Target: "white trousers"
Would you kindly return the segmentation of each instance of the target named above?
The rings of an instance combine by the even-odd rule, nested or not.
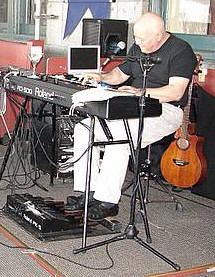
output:
[[[118,204],[121,194],[121,189],[126,175],[130,152],[129,144],[116,144],[114,145],[106,145],[101,165],[100,164],[100,151],[99,147],[93,147],[92,156],[90,190],[95,191],[94,198],[98,200]],[[153,143],[174,132],[180,127],[183,117],[183,110],[168,103],[162,103],[162,115],[159,117],[148,117],[144,118],[143,130],[141,147],[144,148],[148,145]],[[88,147],[89,139],[89,129],[78,123],[74,129],[74,160],[78,159]],[[87,163],[87,154],[84,154],[79,161],[74,164],[74,190],[85,192],[85,190]],[[127,139],[126,133],[123,120],[112,120],[110,121],[106,121],[114,139],[116,140]],[[128,122],[134,144],[136,144],[138,132],[139,119],[129,119]],[[99,122],[96,119],[94,133],[95,137],[95,141],[106,141],[107,139]],[[90,119],[88,118],[81,121],[86,125],[90,126]]]

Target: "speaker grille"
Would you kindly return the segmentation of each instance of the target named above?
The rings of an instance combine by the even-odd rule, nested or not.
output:
[[[91,22],[93,21],[86,21],[84,27],[84,34],[82,38],[82,44],[85,45],[99,45],[100,43],[100,39],[101,25],[99,21],[97,22],[98,21]]]
[[[124,20],[108,19],[87,19],[83,19],[82,43],[84,45],[100,45],[101,49],[101,57],[107,57],[113,54],[116,48],[119,41],[123,41],[127,45],[127,43],[128,21]],[[125,49],[118,52],[117,55],[120,56],[126,56],[127,47]]]

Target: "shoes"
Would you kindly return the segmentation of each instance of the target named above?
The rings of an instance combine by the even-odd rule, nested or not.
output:
[[[94,203],[90,208],[89,206],[88,215],[88,219],[92,221],[103,221],[104,219],[105,218],[111,216],[115,216],[118,214],[119,208],[117,204],[115,204],[104,202],[97,201],[97,203]]]
[[[85,204],[85,194],[80,195],[82,196],[68,196],[67,199],[67,205],[66,203],[65,209],[70,211],[81,212],[84,210]],[[93,198],[93,196],[94,192],[90,192],[88,202],[88,208],[97,202],[100,202]]]
[[[90,192],[88,202],[88,219],[92,221],[102,221],[107,217],[111,216],[115,216],[118,214],[119,208],[117,204],[110,203],[106,202],[102,202],[95,199],[93,197],[94,192]],[[79,213],[84,211],[85,203],[85,196],[84,194],[78,197],[74,196],[68,196],[67,199],[67,203],[65,206],[65,210]]]

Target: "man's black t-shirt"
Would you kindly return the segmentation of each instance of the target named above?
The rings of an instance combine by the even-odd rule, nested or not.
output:
[[[160,63],[155,64],[149,71],[147,75],[147,88],[158,88],[163,86],[168,85],[170,77],[176,76],[191,79],[194,70],[196,65],[196,57],[190,45],[186,42],[170,34],[170,36],[164,44],[156,51],[150,54],[152,56],[161,60]],[[131,77],[131,85],[138,88],[142,88],[143,84],[143,73],[140,66],[140,62],[138,60],[136,61],[127,60],[119,65],[120,70]],[[128,56],[132,56],[139,57],[144,54],[138,45],[133,44],[128,53]],[[186,92],[185,94],[179,102],[171,102],[171,104],[185,106],[187,98]]]

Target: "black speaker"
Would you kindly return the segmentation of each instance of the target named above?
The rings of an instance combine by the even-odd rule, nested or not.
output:
[[[51,104],[33,98],[32,103],[32,110],[33,114],[32,123],[32,136],[33,134],[32,143],[31,164],[44,172],[51,174],[52,176],[56,176],[57,172],[57,168],[52,164],[58,164],[59,134],[59,126],[58,122],[54,119],[60,114],[59,107],[55,107]],[[50,161],[54,162],[52,163]]]
[[[122,41],[125,42],[126,47],[115,55],[120,56],[125,56],[127,52],[127,46],[128,24],[128,20],[102,19],[98,19],[92,18],[94,19],[83,19],[82,40],[82,45],[100,45],[101,49],[101,57],[107,57],[113,54],[116,49],[118,42]]]
[[[207,161],[207,170],[202,166],[203,174],[206,178],[200,183],[198,183],[191,188],[192,193],[215,200],[215,176],[214,172],[215,166],[215,114],[215,98],[200,86],[196,85],[195,87],[197,96],[196,111],[196,134],[199,136],[204,137],[204,141],[203,144],[197,144],[197,151],[200,151],[200,153],[197,152],[200,158],[200,161],[202,161],[202,154],[204,155]],[[203,151],[200,149],[203,148]]]
[[[63,151],[67,148],[71,150],[73,143],[72,139],[73,135],[74,125],[75,119],[72,121],[68,115],[69,111],[68,109],[60,106],[45,102],[36,99],[32,99],[32,122],[31,126],[32,130],[32,137],[31,162],[32,166],[39,169],[46,173],[49,173],[52,177],[56,177],[59,172],[58,169],[59,162],[61,162],[66,159],[72,156],[71,152]],[[77,117],[76,120],[81,120],[81,117]],[[65,174],[61,174],[61,176],[65,177]]]

